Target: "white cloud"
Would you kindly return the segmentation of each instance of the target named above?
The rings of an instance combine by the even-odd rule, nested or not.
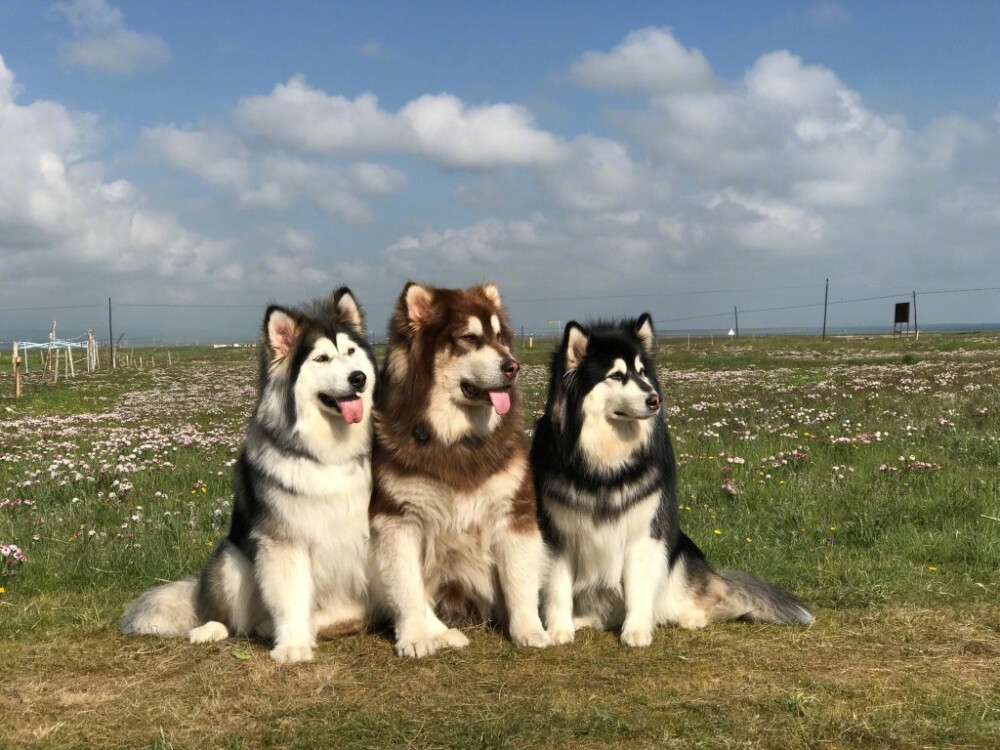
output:
[[[830,69],[781,50],[761,54],[740,77],[720,79],[702,54],[683,45],[665,28],[633,32],[610,50],[585,53],[569,63],[566,79],[589,90],[571,98],[608,114],[602,134],[545,128],[526,105],[508,102],[471,103],[449,94],[413,92],[402,105],[386,110],[373,92],[351,98],[313,88],[301,75],[235,103],[233,110],[203,114],[210,126],[165,124],[142,131],[145,152],[204,183],[211,201],[180,199],[176,213],[159,209],[158,197],[108,171],[94,156],[101,144],[99,119],[46,101],[20,105],[14,75],[0,64],[0,275],[39,280],[52,268],[83,278],[94,267],[112,279],[131,279],[130,293],[173,299],[237,289],[290,300],[328,291],[335,283],[351,283],[371,307],[388,306],[407,276],[446,286],[496,279],[520,320],[637,312],[643,295],[680,318],[698,311],[695,302],[676,300],[688,290],[818,282],[828,274],[864,284],[897,283],[937,287],[993,275],[1000,224],[1000,119],[945,116],[920,129],[874,106]],[[241,233],[240,239],[215,240],[191,230],[188,217]],[[96,2],[90,28],[105,29],[123,25],[118,10]],[[609,110],[622,100],[603,92],[637,94],[623,111]],[[706,302],[708,313],[732,308],[734,301]]]
[[[741,82],[680,92],[655,92],[646,109],[618,115],[618,120],[636,140],[656,157],[658,171],[674,174],[705,188],[735,187],[746,193],[763,189],[783,198],[824,205],[856,205],[890,195],[899,181],[911,178],[917,163],[912,150],[915,136],[901,120],[877,115],[865,107],[859,94],[847,88],[830,69],[809,65],[786,51],[763,54],[748,71]]]
[[[509,104],[499,104],[474,107],[467,106],[454,96],[444,95],[426,95],[406,105],[399,113],[398,118],[408,123],[415,138],[417,152],[434,162],[448,167],[465,168],[484,168],[508,165],[529,166],[550,163],[559,157],[563,146],[558,138],[534,127],[534,118],[527,108]]]
[[[481,182],[460,194],[491,196],[497,207],[469,200],[485,216],[464,226],[436,227],[406,235],[383,250],[386,266],[397,273],[462,283],[481,277],[502,279],[532,299],[598,297],[639,290],[719,287],[720,276],[739,275],[738,287],[771,286],[776,278],[815,281],[827,274],[863,284],[901,282],[933,288],[993,275],[1000,221],[1000,127],[996,117],[979,123],[961,116],[944,117],[917,131],[898,116],[876,112],[832,71],[781,50],[761,55],[739,80],[716,79],[702,55],[688,51],[661,29],[633,33],[610,52],[585,53],[570,68],[570,79],[582,86],[647,94],[643,105],[609,115],[619,137],[563,136],[552,160],[532,165],[544,210],[527,221],[501,203],[502,191]]]
[[[68,20],[77,38],[64,46],[63,57],[67,64],[99,69],[114,74],[128,74],[144,67],[151,67],[168,62],[171,58],[170,48],[161,38],[153,34],[143,33],[126,28],[123,15],[119,9],[104,0],[73,0],[56,3],[52,11]]]
[[[309,86],[301,75],[275,87],[269,95],[243,99],[236,108],[236,122],[247,132],[269,143],[313,154],[352,155],[371,153],[392,153],[415,154],[446,168],[488,168],[506,165],[527,166],[551,162],[560,156],[562,145],[559,138],[536,128],[530,110],[517,105],[505,104],[469,106],[450,94],[425,95],[409,103],[395,113],[382,110],[374,94],[366,93],[352,100],[336,95],[331,96]]]
[[[623,206],[645,204],[650,197],[651,179],[646,170],[633,162],[625,146],[615,141],[589,136],[581,136],[572,142],[560,160],[549,165],[541,171],[543,182],[564,207],[579,211],[607,211]]]
[[[184,130],[172,125],[146,129],[142,132],[142,140],[145,145],[175,167],[194,173],[210,184],[231,186],[245,189],[249,182],[249,166],[250,152],[236,136],[221,130],[207,131]]]
[[[648,28],[632,32],[609,53],[587,52],[571,66],[569,73],[572,80],[579,85],[592,88],[631,92],[678,91],[703,88],[712,85],[714,77],[708,62],[700,51],[687,49],[675,39],[670,29]]]
[[[797,253],[802,254],[811,252],[823,240],[825,223],[822,217],[787,201],[776,199],[764,193],[744,194],[730,188],[714,194],[707,200],[706,205],[711,211],[721,213],[724,208],[734,207],[740,210],[733,216],[732,232],[742,247],[777,254]]]
[[[14,99],[15,79],[0,57],[0,277],[42,284],[49,274],[84,286],[98,278],[102,287],[136,274],[155,279],[160,288],[184,287],[192,277],[208,281],[208,285],[231,285],[241,277],[241,267],[232,257],[231,243],[213,240],[184,228],[173,214],[146,206],[142,192],[126,180],[105,181],[102,164],[90,158],[99,138],[99,122],[94,116],[73,114],[56,102],[40,101],[22,105]]]
[[[309,201],[326,214],[348,223],[367,223],[373,219],[373,213],[364,196],[390,194],[406,185],[406,178],[400,171],[384,165],[360,162],[346,167],[303,160],[289,154],[254,151],[233,134],[220,130],[204,131],[184,130],[172,125],[143,130],[142,141],[147,148],[172,166],[197,175],[209,184],[233,189],[241,206],[251,209],[284,210],[301,200]]]
[[[237,122],[245,131],[268,142],[311,153],[332,154],[356,154],[382,150],[397,144],[396,149],[404,148],[411,134],[407,132],[406,125],[379,107],[377,97],[369,93],[350,100],[341,96],[330,96],[309,86],[303,76],[295,76],[285,84],[277,84],[269,95],[252,97],[241,100],[235,114]]]

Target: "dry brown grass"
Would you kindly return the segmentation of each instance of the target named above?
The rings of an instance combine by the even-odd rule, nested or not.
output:
[[[820,611],[815,626],[805,629],[730,624],[698,632],[661,630],[650,650],[623,650],[609,633],[582,633],[574,646],[540,651],[518,651],[496,634],[479,628],[470,632],[472,647],[419,662],[396,660],[388,640],[372,635],[350,636],[322,644],[315,663],[290,667],[273,664],[263,644],[233,641],[214,646],[121,637],[96,618],[59,625],[57,608],[74,605],[56,596],[22,604],[40,614],[38,629],[4,642],[1,740],[10,747],[574,747],[838,748],[995,747],[1000,725],[1000,615],[994,607]],[[94,615],[104,608],[91,600]]]

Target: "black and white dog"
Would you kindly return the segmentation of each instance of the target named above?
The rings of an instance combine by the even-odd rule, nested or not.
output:
[[[668,623],[695,629],[716,621],[737,619],[790,624],[810,624],[813,615],[790,592],[741,572],[712,570],[698,546],[679,529],[676,489],[676,464],[662,409],[662,395],[655,368],[656,335],[648,313],[637,319],[583,326],[570,321],[553,360],[546,411],[536,427],[530,456],[539,500],[540,525],[552,551],[552,565],[544,591],[544,614],[548,633],[554,644],[571,643],[578,628],[620,629],[622,643],[631,646],[649,646],[655,626]]]
[[[372,411],[377,364],[365,330],[362,312],[350,291],[344,286],[327,298],[301,310],[270,306],[263,321],[259,393],[256,409],[247,427],[243,450],[233,470],[234,507],[229,535],[221,540],[198,578],[169,583],[147,591],[130,604],[119,624],[125,634],[188,638],[192,642],[218,641],[238,632],[274,638],[272,657],[281,663],[312,660],[317,636],[363,627],[367,609],[369,548],[368,509],[371,491]]]

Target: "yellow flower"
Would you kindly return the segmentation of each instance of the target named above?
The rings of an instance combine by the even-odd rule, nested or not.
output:
[[[785,484],[785,480],[780,480],[779,483],[780,485],[784,485]]]
[[[808,432],[804,432],[803,435],[805,437],[809,437],[810,435],[810,433]]]
[[[202,486],[201,490],[204,494],[205,493],[207,492],[207,488],[203,487]]]
[[[0,587],[0,594],[4,594],[5,593],[5,589],[4,587]]]
[[[748,537],[746,539],[747,544],[748,543],[752,543],[752,538]]]
[[[937,568],[934,566],[928,566],[928,570],[931,571],[937,571]],[[2,593],[2,589],[0,589],[0,593]]]
[[[714,532],[714,534],[719,535],[721,535],[721,530],[715,529]]]
[[[831,526],[830,529],[830,531],[835,531],[836,529],[836,527],[835,526]]]

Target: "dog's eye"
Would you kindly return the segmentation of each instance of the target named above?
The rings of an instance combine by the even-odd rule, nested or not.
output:
[[[460,339],[461,341],[474,345],[478,343],[478,336],[470,333],[470,334],[461,335]]]
[[[626,378],[625,373],[619,372],[613,372],[609,377],[610,379],[615,380],[620,382],[624,382]]]
[[[325,363],[330,361],[330,357],[326,354],[321,354],[314,358],[314,361],[318,363]]]
[[[640,369],[638,374],[643,377],[645,377],[646,373],[646,369],[645,368],[641,368],[643,369]]]
[[[356,351],[357,350],[353,347],[352,347],[347,350],[347,356],[349,356],[353,355]]]

